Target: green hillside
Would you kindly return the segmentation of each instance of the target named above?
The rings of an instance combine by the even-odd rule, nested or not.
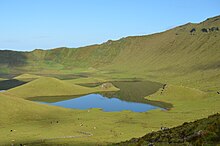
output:
[[[189,23],[164,32],[150,35],[126,37],[116,41],[109,41],[103,44],[77,48],[59,48],[45,51],[39,49],[29,52],[0,51],[1,58],[0,63],[1,68],[0,73],[22,73],[31,72],[41,74],[63,74],[86,73],[89,75],[101,75],[113,78],[128,77],[139,77],[162,82],[166,82],[198,88],[207,91],[217,91],[220,84],[220,80],[219,76],[220,72],[220,41],[219,43],[220,35],[220,16],[210,18],[203,22],[197,24],[193,23]]]
[[[0,93],[0,108],[1,112],[0,117],[0,145],[10,145],[14,143],[18,145],[21,143],[27,145],[63,145],[61,144],[70,145],[104,145],[128,140],[134,137],[141,137],[147,133],[159,130],[161,126],[169,127],[169,128],[177,126],[187,122],[193,121],[197,119],[206,117],[209,115],[219,112],[219,108],[220,100],[219,95],[209,95],[199,90],[181,86],[167,85],[161,94],[162,89],[156,93],[145,98],[155,100],[157,100],[172,103],[173,107],[169,111],[158,109],[141,113],[135,113],[130,111],[114,112],[104,112],[98,109],[84,110],[65,109],[36,103],[19,98],[6,92]],[[79,132],[90,132],[94,136],[88,137]],[[80,138],[64,138],[69,136],[83,136]],[[39,79],[32,81],[35,82]],[[83,126],[79,126],[83,123]],[[11,130],[15,130],[12,133]]]
[[[216,16],[208,19],[200,23],[190,23],[159,33],[141,36],[131,36],[115,40],[110,40],[104,43],[77,48],[67,48],[65,47],[46,50],[37,49],[29,52],[24,52],[4,50],[0,50],[0,90],[7,90],[0,92],[0,145],[71,145],[107,145],[113,143],[118,143],[122,145],[143,145],[147,145],[153,141],[157,144],[177,143],[177,144],[194,144],[201,145],[201,143],[213,145],[219,142],[219,118],[220,106],[220,16]],[[100,109],[79,110],[77,109],[67,109],[38,103],[32,101],[46,101],[53,102],[75,97],[73,96],[106,91],[118,91],[120,86],[121,91],[100,93],[110,98],[117,97],[123,100],[146,103],[150,103],[157,106],[166,108],[167,110],[158,108],[147,112],[137,113],[129,111],[113,112],[104,112]],[[201,131],[202,135],[194,141],[188,139],[199,132]],[[169,127],[168,130],[157,131],[162,127]],[[184,142],[179,141],[183,138],[187,138]],[[124,144],[119,142],[128,140]],[[214,115],[207,118],[208,115]],[[124,81],[124,83],[117,81]]]
[[[55,78],[49,77],[41,77],[37,79],[25,84],[24,85],[13,88],[7,91],[6,93],[17,97],[28,98],[33,97],[37,97],[56,96],[64,96],[75,95],[79,95],[96,92],[103,91],[115,91],[119,90],[112,85],[110,88],[106,89],[103,89],[98,87],[94,88],[90,88],[77,85],[68,83],[64,81]]]
[[[137,146],[142,145],[140,146],[157,145],[169,146],[172,145],[199,145],[197,146],[204,145],[215,145],[220,143],[220,117],[219,113],[214,115],[210,116],[207,118],[201,119],[193,122],[187,123],[187,122],[180,126],[169,129],[167,127],[166,129],[151,133],[147,134],[144,136],[140,138],[134,138],[128,141],[116,144],[114,145],[129,146]]]
[[[61,113],[65,111],[65,109],[46,106],[47,105],[42,105],[32,102],[19,98],[12,97],[6,94],[0,93],[0,112],[1,110],[0,119],[1,125],[5,125],[5,124],[9,125],[15,123],[24,123],[22,122],[31,120],[33,121],[40,120],[50,118],[55,118],[56,116],[52,113],[56,112]]]
[[[32,80],[40,78],[41,76],[36,75],[32,74],[22,74],[13,78],[14,79],[27,82],[28,81],[32,81]]]
[[[14,143],[18,145],[21,143],[27,144],[46,145],[72,144],[81,145],[103,145],[128,140],[134,137],[140,137],[147,133],[159,130],[161,126],[172,127],[217,113],[219,109],[220,100],[219,95],[215,92],[220,91],[220,30],[220,16],[216,16],[198,24],[190,23],[160,33],[143,36],[133,36],[114,41],[110,40],[105,43],[101,44],[77,48],[59,48],[48,50],[43,50],[37,49],[30,52],[4,51],[0,51],[0,77],[5,78],[15,78],[22,81],[29,81],[29,82],[11,89],[4,92],[0,93],[0,143],[6,145],[10,145]],[[145,95],[141,91],[142,84],[137,83],[129,88],[129,83],[122,86],[122,90],[129,89],[129,92],[124,93],[124,99],[129,99],[133,92],[138,92],[142,100],[148,99],[148,102],[157,103],[164,103],[172,105],[170,110],[164,110],[158,109],[143,113],[136,113],[128,111],[118,112],[103,112],[97,109],[88,110],[69,110],[36,103],[22,99],[41,97],[55,97],[50,101],[54,101],[56,97],[77,95],[102,91],[114,91],[119,90],[108,83],[109,89],[102,89],[102,84],[108,81],[112,81],[116,86],[121,83],[113,82],[119,80],[126,81],[149,80],[154,82],[158,82],[158,88],[166,84],[165,88],[160,90],[152,95]],[[97,87],[84,87],[80,85],[88,83],[99,83]],[[86,137],[82,132],[90,132],[94,135],[91,137]],[[176,136],[180,131],[176,130],[170,132],[172,136]],[[83,136],[80,138],[65,138],[65,136],[79,136]],[[54,124],[54,121],[59,121],[59,124]],[[16,139],[16,143],[11,141]],[[148,90],[157,90],[152,88]],[[17,131],[11,132],[12,129]],[[84,126],[80,126],[83,122]]]

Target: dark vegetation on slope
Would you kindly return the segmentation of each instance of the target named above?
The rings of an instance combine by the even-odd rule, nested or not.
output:
[[[0,90],[6,90],[22,85],[26,83],[27,82],[19,81],[21,80],[12,79],[10,80],[6,80],[0,81]]]
[[[215,145],[220,143],[220,114],[217,114],[210,116],[207,118],[202,119],[192,122],[187,123],[187,122],[180,126],[169,129],[170,128],[162,128],[162,130],[155,132],[150,133],[140,138],[134,138],[128,141],[115,144],[113,145],[124,146],[128,146],[128,145],[132,146],[136,146],[147,145],[145,146],[151,145],[149,146],[158,145],[186,145],[190,144],[199,146],[204,145]]]
[[[5,50],[0,50],[0,65],[5,65],[9,67],[11,67],[24,66],[26,63],[27,59],[26,55],[22,52],[15,51]]]

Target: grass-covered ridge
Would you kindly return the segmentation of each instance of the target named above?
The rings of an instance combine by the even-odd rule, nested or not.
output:
[[[209,82],[209,88],[215,91],[219,85],[219,66],[220,58],[219,54],[220,42],[219,43],[220,35],[220,17],[218,16],[197,24],[191,23],[186,24],[161,33],[143,36],[136,36],[128,37],[115,41],[109,41],[99,45],[95,45],[78,48],[60,48],[49,50],[36,50],[29,52],[0,51],[1,57],[0,65],[3,73],[24,72],[28,72],[46,74],[51,74],[55,72],[68,74],[77,73],[83,73],[104,75],[118,78],[122,76],[133,77],[133,76],[140,77],[162,82],[167,82],[180,85],[181,84],[185,85],[185,86],[198,87],[203,90],[210,90],[204,83]]]
[[[75,95],[79,95],[96,92],[103,91],[116,91],[120,89],[118,89],[112,85],[109,88],[105,89],[100,87],[92,88],[85,87],[78,85],[72,84],[55,78],[49,77],[41,77],[37,79],[25,84],[24,85],[13,88],[7,91],[6,94],[8,94],[23,98],[37,97],[56,96],[64,96]]]
[[[36,75],[32,74],[22,74],[13,78],[14,79],[27,82],[29,81],[33,81],[32,80],[40,78],[41,76]]]

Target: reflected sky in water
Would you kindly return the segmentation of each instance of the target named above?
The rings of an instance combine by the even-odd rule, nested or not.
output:
[[[143,103],[130,102],[121,100],[117,98],[108,98],[103,96],[99,94],[91,94],[87,95],[72,99],[68,100],[51,103],[47,103],[49,104],[62,107],[69,108],[80,109],[84,110],[85,109],[96,108],[100,108],[104,111],[109,112],[118,111],[129,110],[135,112],[143,112],[154,109],[158,108],[158,107]]]

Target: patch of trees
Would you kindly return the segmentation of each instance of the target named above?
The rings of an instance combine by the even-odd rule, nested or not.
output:
[[[219,28],[217,27],[212,27],[210,28],[202,28],[201,31],[205,33],[212,32],[220,31],[219,30]]]
[[[196,29],[194,28],[193,27],[190,31],[191,35],[195,34],[193,33],[196,32]]]
[[[202,32],[204,33],[215,32],[219,31],[219,28],[217,27],[212,27],[210,28],[202,28],[201,31]],[[190,31],[190,34],[193,35],[195,34],[196,30],[196,28],[192,28]]]

